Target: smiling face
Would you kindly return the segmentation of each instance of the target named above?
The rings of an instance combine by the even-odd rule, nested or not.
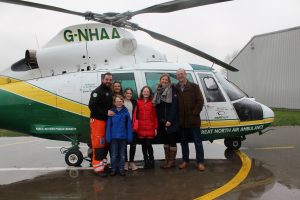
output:
[[[150,88],[144,88],[142,92],[142,95],[144,99],[148,99],[150,97],[151,93],[149,89]]]
[[[164,77],[163,75],[160,79],[160,84],[163,86],[165,86],[169,84],[170,83],[169,78],[166,74]]]
[[[120,83],[117,82],[113,84],[113,89],[114,93],[120,93],[121,91],[121,87]]]
[[[121,108],[124,104],[124,99],[120,97],[116,96],[118,97],[115,97],[114,104],[116,107],[117,108]]]
[[[102,81],[103,84],[107,87],[111,87],[112,83],[112,75],[105,75]]]
[[[132,91],[130,90],[126,90],[124,94],[124,96],[127,100],[131,100],[133,95]]]
[[[183,69],[178,69],[176,72],[176,76],[178,81],[181,83],[186,83],[187,80],[186,75],[187,77],[185,70]]]

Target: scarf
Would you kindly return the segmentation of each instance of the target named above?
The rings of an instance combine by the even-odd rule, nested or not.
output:
[[[168,103],[172,103],[172,85],[170,84],[168,85],[163,87],[162,85],[158,85],[156,92],[154,95],[154,97],[152,103],[155,105],[160,103],[160,101],[162,101]]]

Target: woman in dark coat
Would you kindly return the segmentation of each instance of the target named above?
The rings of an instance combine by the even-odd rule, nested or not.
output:
[[[158,121],[158,131],[162,135],[164,142],[165,161],[161,168],[166,169],[170,168],[175,167],[175,161],[177,152],[176,137],[176,133],[179,129],[178,106],[178,100],[175,88],[171,83],[170,78],[168,74],[164,74],[160,77],[160,81],[158,85],[153,99],[153,103],[156,108],[157,117]]]

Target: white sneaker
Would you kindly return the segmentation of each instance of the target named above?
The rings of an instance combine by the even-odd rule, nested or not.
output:
[[[138,169],[138,168],[135,164],[134,162],[130,162],[129,165],[132,171],[133,170],[134,171]]]
[[[128,171],[129,167],[128,169],[129,165],[128,167],[128,162],[125,162],[124,170]]]

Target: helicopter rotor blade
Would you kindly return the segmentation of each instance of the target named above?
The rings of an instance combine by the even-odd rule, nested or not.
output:
[[[130,11],[131,15],[132,16],[145,13],[163,13],[172,12],[185,9],[212,4],[224,2],[229,1],[233,1],[231,0],[174,0],[172,1],[171,1],[159,4],[142,9],[137,11],[131,12]]]
[[[69,10],[57,7],[44,4],[37,3],[25,1],[17,0],[0,0],[0,2],[2,2],[6,3],[19,5],[31,7],[42,9],[50,10],[64,13],[76,15],[86,17],[87,15],[87,13],[83,13]]]
[[[239,71],[239,70],[224,62],[210,55],[203,52],[188,45],[174,39],[168,37],[164,35],[151,31],[140,27],[136,25],[134,29],[139,30],[147,33],[152,37],[158,40],[169,44],[177,47],[184,50],[199,56],[208,60],[223,67],[224,68],[231,71]]]

